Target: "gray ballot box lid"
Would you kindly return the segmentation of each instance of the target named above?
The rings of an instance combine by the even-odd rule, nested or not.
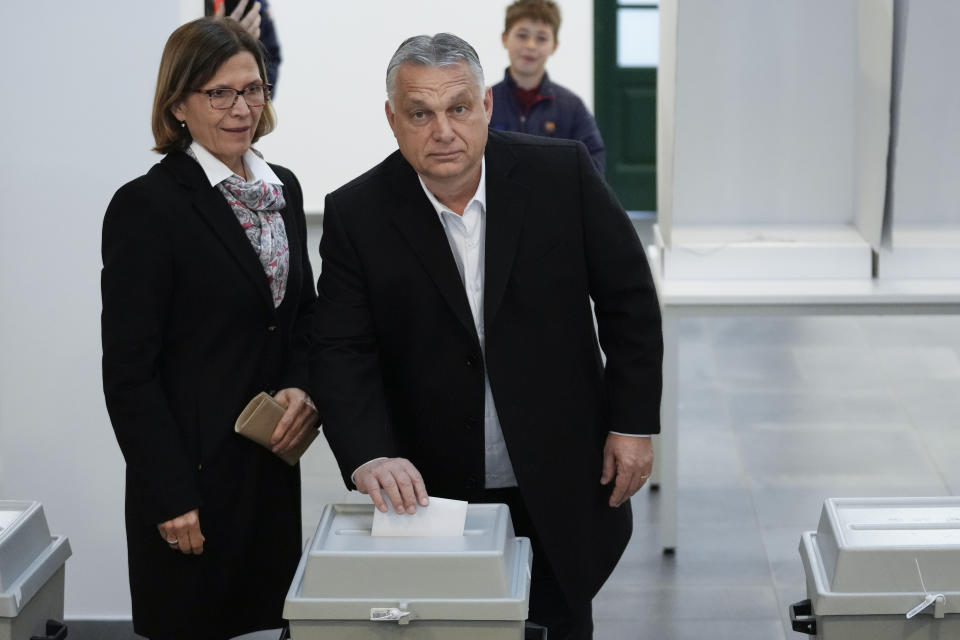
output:
[[[830,498],[824,503],[817,531],[806,532],[801,536],[800,553],[806,573],[808,594],[818,615],[907,614],[928,596],[944,595],[944,600],[937,605],[938,613],[960,613],[960,497],[917,497],[913,498]]]
[[[371,537],[374,505],[337,504],[324,506],[316,532],[305,550],[285,602],[283,616],[289,620],[370,620],[372,610],[397,609],[410,612],[411,619],[438,620],[525,620],[527,616],[532,558],[529,539],[515,537],[508,507],[502,504],[472,504],[468,506],[463,537]]]
[[[69,542],[65,536],[51,536],[41,503],[33,501],[0,500],[0,617],[14,617],[64,564],[71,553]]]

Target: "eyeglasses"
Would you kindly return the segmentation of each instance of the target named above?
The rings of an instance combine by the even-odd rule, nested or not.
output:
[[[257,84],[242,90],[230,88],[219,88],[204,90],[193,90],[197,93],[207,94],[211,107],[218,110],[228,110],[234,107],[239,97],[243,96],[246,105],[251,108],[263,106],[269,100],[271,84]]]

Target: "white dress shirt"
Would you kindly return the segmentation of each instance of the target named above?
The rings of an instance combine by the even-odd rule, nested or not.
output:
[[[203,170],[211,186],[215,186],[235,173],[204,147],[194,140],[189,147]],[[255,182],[261,179],[266,183],[283,186],[282,182],[265,160],[252,149],[248,149],[243,156],[243,163],[247,170],[247,182]]]
[[[419,177],[424,192],[438,214],[460,273],[474,321],[481,348],[485,352],[485,335],[483,307],[484,301],[485,234],[486,214],[485,158],[481,165],[481,176],[477,190],[465,208],[462,216],[452,211],[438,200]],[[518,486],[504,440],[485,366],[484,371],[485,398],[484,417],[485,465],[485,488],[498,488]]]

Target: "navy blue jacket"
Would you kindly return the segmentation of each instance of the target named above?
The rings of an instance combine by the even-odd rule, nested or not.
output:
[[[493,114],[490,126],[497,130],[518,132],[549,137],[578,140],[585,144],[598,171],[603,176],[605,169],[605,146],[595,120],[579,97],[569,90],[551,81],[545,72],[540,87],[541,100],[533,105],[526,117],[515,95],[517,84],[506,70],[504,80],[492,86],[493,100]]]
[[[261,31],[259,39],[264,50],[268,77],[267,82],[272,85],[271,95],[275,97],[278,83],[279,69],[282,60],[280,46],[276,30],[268,4],[268,0],[261,0]]]

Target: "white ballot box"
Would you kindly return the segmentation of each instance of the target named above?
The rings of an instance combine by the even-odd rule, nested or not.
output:
[[[340,504],[325,506],[316,531],[304,553],[285,602],[283,616],[289,620],[292,639],[350,640],[397,638],[432,640],[455,638],[459,640],[522,640],[528,610],[532,557],[529,539],[515,536],[508,507],[501,504],[468,505],[463,536],[371,536],[374,505]]]
[[[817,531],[803,532],[799,549],[806,575],[807,600],[789,606],[793,629],[823,640],[941,640],[960,636],[960,497],[933,497],[928,498],[881,498],[829,499],[825,501]]]
[[[0,640],[29,640],[33,637],[53,637],[47,626],[47,620],[62,620],[64,608],[64,565],[71,552],[68,540],[63,536],[51,536],[41,504],[37,502],[0,500]],[[65,635],[66,629],[61,625],[60,631],[61,637]]]

